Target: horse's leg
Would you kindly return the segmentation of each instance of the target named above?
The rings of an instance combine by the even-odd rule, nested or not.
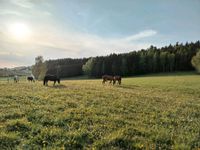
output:
[[[121,80],[119,80],[119,85],[121,85]]]
[[[105,79],[103,79],[102,84],[105,84]]]
[[[111,78],[109,83],[111,84],[112,82]]]
[[[53,85],[55,86],[56,80],[55,80]]]
[[[115,80],[113,78],[112,82],[113,80],[113,86],[115,84]]]

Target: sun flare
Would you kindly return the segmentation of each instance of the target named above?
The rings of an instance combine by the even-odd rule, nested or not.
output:
[[[29,38],[31,33],[30,28],[28,27],[29,26],[23,23],[16,23],[11,25],[10,25],[9,29],[12,37],[18,40],[25,40]]]

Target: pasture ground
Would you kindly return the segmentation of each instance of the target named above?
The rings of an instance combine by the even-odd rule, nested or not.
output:
[[[186,75],[181,75],[141,77],[126,78],[122,80],[122,85],[117,85],[113,86],[108,84],[102,85],[100,80],[69,80],[61,81],[61,85],[52,86],[51,82],[48,87],[43,86],[42,82],[30,83],[24,80],[16,84],[12,82],[8,83],[4,80],[0,80],[0,149],[38,149],[42,148],[47,149],[196,149],[200,148],[200,75],[188,74]]]

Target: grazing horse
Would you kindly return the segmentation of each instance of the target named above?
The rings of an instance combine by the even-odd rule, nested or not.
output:
[[[16,74],[14,77],[14,81],[15,83],[19,82],[19,78]]]
[[[48,85],[48,81],[54,81],[54,86],[56,82],[57,81],[60,85],[60,80],[57,76],[53,75],[47,75],[44,77],[43,84],[44,85]]]
[[[113,79],[113,86],[116,82],[117,80],[118,82],[119,86],[121,83],[121,79],[122,81],[121,76],[114,76]]]
[[[28,76],[27,79],[30,83],[31,80],[31,82],[35,82],[35,80],[33,76]]]
[[[102,78],[103,79],[102,84],[106,83],[104,82],[111,81],[108,83],[112,83],[113,79],[113,76],[107,75],[103,75]]]

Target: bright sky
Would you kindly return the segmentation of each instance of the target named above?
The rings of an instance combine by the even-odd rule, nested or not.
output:
[[[122,53],[149,47],[151,45],[159,46],[158,47],[176,43],[178,41],[183,43],[193,41],[200,40],[200,0],[0,0],[0,68],[3,67],[25,66],[34,64],[34,58],[39,55],[43,55],[45,59],[67,58],[69,57],[78,58],[102,55],[106,55],[112,53]]]

